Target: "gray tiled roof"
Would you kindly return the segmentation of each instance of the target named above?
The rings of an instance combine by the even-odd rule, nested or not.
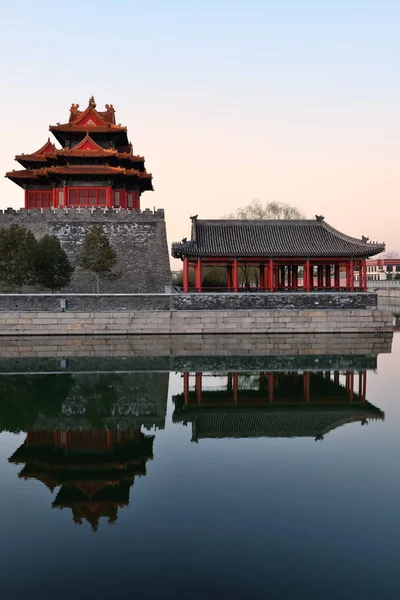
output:
[[[368,257],[384,251],[385,247],[384,243],[368,243],[367,238],[359,239],[348,236],[335,229],[326,223],[321,216],[314,220],[204,220],[192,219],[192,240],[172,244],[172,254],[175,258],[194,257],[289,257]]]
[[[324,435],[336,428],[351,422],[364,422],[370,419],[384,420],[384,414],[381,410],[365,401],[362,406],[358,405],[321,407],[311,406],[248,408],[233,407],[222,409],[185,407],[174,411],[173,422],[192,422],[194,439],[209,438],[242,437],[316,437]]]

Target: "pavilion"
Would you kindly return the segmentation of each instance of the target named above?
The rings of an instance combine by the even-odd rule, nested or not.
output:
[[[366,371],[362,370],[357,373],[350,371],[340,372],[336,370],[320,372],[246,372],[211,373],[213,374],[183,372],[183,392],[173,397],[175,408],[173,415],[173,422],[192,423],[192,441],[197,442],[201,439],[210,438],[226,438],[265,437],[276,438],[311,437],[319,441],[328,433],[346,424],[358,422],[364,424],[372,420],[384,420],[384,413],[366,400]],[[204,385],[203,376],[207,375],[208,381],[216,380],[219,385]],[[195,384],[190,386],[190,378]]]
[[[202,284],[202,267],[224,267],[226,271],[226,288],[222,291],[237,292],[249,289],[249,285],[239,286],[239,272],[247,267],[256,268],[258,285],[250,287],[252,291],[272,292],[283,291],[343,291],[350,292],[367,290],[366,259],[385,250],[385,245],[381,243],[369,242],[367,237],[354,238],[342,233],[326,223],[322,215],[310,220],[200,220],[195,215],[192,219],[191,239],[172,244],[172,257],[183,260],[183,292],[196,292],[207,291]],[[195,271],[194,287],[189,284],[189,270],[192,266]],[[358,275],[355,287],[355,274],[356,270]]]

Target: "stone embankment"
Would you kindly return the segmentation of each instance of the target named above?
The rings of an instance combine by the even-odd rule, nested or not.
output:
[[[302,333],[368,333],[390,331],[394,320],[390,311],[376,309],[376,294],[364,293],[345,294],[335,293],[304,293],[250,294],[161,294],[39,295],[0,295],[0,335],[74,335],[133,334],[137,335],[214,334],[284,333],[288,335]]]

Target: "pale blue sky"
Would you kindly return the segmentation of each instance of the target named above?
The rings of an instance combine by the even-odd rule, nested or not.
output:
[[[166,208],[170,241],[188,235],[188,216],[196,212],[202,217],[219,217],[257,197],[263,200],[280,200],[294,203],[310,216],[321,212],[331,224],[353,235],[366,234],[400,250],[399,210],[400,2],[357,0],[326,2],[306,0],[185,2],[181,1],[47,2],[1,2],[0,43],[0,108],[3,121],[0,142],[0,162],[3,172],[19,167],[13,160],[15,153],[35,151],[48,137],[48,124],[67,120],[72,101],[86,107],[89,96],[94,93],[100,110],[105,103],[114,103],[118,122],[126,124],[136,152],[145,154],[147,167],[154,175],[155,192],[143,194],[143,205]],[[23,192],[17,186],[2,178],[0,182],[0,207],[22,205]]]

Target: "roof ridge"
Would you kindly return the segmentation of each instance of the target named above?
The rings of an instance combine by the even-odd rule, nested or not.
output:
[[[224,224],[241,223],[239,224],[248,223],[253,225],[256,224],[266,224],[264,223],[273,224],[311,224],[316,225],[319,221],[312,219],[232,219],[226,218],[228,219],[193,219],[198,224],[206,223],[209,224]]]

